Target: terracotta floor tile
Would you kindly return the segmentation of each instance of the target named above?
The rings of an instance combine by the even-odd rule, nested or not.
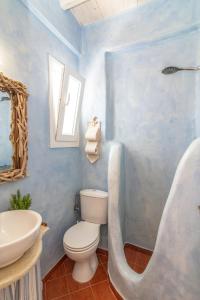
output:
[[[65,295],[66,293],[67,295],[67,287],[65,277],[62,277],[58,278],[45,282],[46,294],[46,299],[49,300],[57,298],[55,297],[60,297]]]
[[[107,280],[108,276],[105,270],[101,264],[100,263],[93,278],[91,279],[90,284],[92,285],[99,282]]]
[[[98,256],[100,263],[103,263],[101,264],[106,263],[108,262],[108,256],[106,255],[98,254]]]
[[[92,291],[92,290],[89,286],[89,288],[84,289],[80,291],[73,293],[69,295],[71,297],[68,299],[73,300],[93,300],[94,298]],[[64,298],[63,300],[65,300]]]
[[[56,300],[70,300],[71,299],[69,294],[55,299]]]
[[[66,275],[70,273],[72,273],[74,265],[74,261],[73,261],[70,259],[66,257],[66,261],[65,259],[64,263]]]
[[[113,291],[108,280],[107,265],[108,267],[108,253],[104,250],[100,249],[96,251],[99,261],[99,265],[95,274],[91,281],[87,283],[82,284],[77,282],[73,280],[72,275],[72,271],[75,263],[66,256],[46,277],[46,280],[44,280],[44,290],[43,294],[44,300],[110,300],[114,300],[119,299]],[[150,251],[144,250],[132,245],[125,245],[124,249],[127,261],[131,268],[138,273],[142,273],[145,269],[152,255]]]
[[[47,279],[48,280],[50,280],[58,278],[63,276],[67,274],[66,273],[64,262],[63,263],[58,265],[51,273]]]
[[[92,290],[94,297],[95,300],[116,300],[116,298],[113,293],[109,285],[108,281],[104,281],[104,282],[99,283],[92,286]]]
[[[46,284],[47,283],[43,282],[42,292],[42,296],[44,300],[46,300]]]
[[[146,267],[151,257],[151,255],[149,254],[144,253],[140,251],[139,250],[136,254],[136,258],[135,262],[137,265],[141,265],[145,267]]]
[[[104,263],[102,265],[104,269],[106,272],[107,274],[108,270],[108,262]]]
[[[105,255],[108,256],[108,251],[103,249],[98,248],[96,252],[97,252],[97,254]]]
[[[109,284],[110,288],[115,296],[117,300],[123,300],[123,299],[118,293],[115,289],[109,279]]]
[[[137,249],[136,248],[128,247],[130,246],[125,246],[124,249],[125,254],[127,262],[135,262],[137,253]]]
[[[128,261],[127,259],[127,262],[130,268],[134,269],[135,263],[135,261],[134,260],[130,260]]]
[[[71,274],[67,274],[69,275],[65,276],[66,283],[67,285],[68,293],[70,293],[81,290],[87,287],[89,287],[90,283],[89,285],[89,282],[84,283],[80,283],[76,281],[73,279]]]
[[[135,264],[132,268],[134,271],[140,274],[144,272],[145,268],[144,266]]]

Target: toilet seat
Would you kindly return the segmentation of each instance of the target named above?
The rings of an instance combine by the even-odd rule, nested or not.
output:
[[[93,246],[98,245],[99,241],[99,238],[97,238],[97,240],[93,243],[87,247],[79,249],[75,248],[70,248],[68,245],[67,247],[64,243],[64,249],[71,252],[78,252],[76,253],[80,252],[78,253],[84,252],[92,248]]]
[[[63,240],[64,248],[70,250],[70,251],[79,252],[85,251],[92,247],[97,243],[99,242],[99,236],[100,226],[99,224],[91,223],[85,221],[81,221],[67,230],[64,236]]]

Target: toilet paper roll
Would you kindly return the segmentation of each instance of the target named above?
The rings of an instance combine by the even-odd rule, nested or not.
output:
[[[93,154],[95,155],[96,154],[97,156],[98,152],[98,143],[96,142],[87,142],[85,148],[85,152],[88,154]]]
[[[100,140],[100,127],[98,126],[89,126],[85,135],[85,138],[88,140],[92,141],[96,141]]]

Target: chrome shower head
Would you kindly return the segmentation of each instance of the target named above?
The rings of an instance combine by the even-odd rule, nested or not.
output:
[[[171,66],[169,67],[167,67],[162,70],[162,73],[166,75],[175,73],[181,70],[180,68]]]
[[[169,67],[164,68],[162,71],[163,74],[167,75],[176,73],[176,72],[185,70],[188,71],[196,71],[200,70],[200,66],[195,67],[181,68],[173,66],[169,66]]]

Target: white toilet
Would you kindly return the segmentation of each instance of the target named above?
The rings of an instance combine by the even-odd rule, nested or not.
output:
[[[107,224],[107,219],[108,193],[103,191],[90,189],[80,191],[81,217],[83,221],[80,222],[68,229],[65,234],[63,240],[64,250],[68,257],[75,261],[75,263],[72,275],[75,280],[79,282],[87,282],[92,278],[96,271],[98,265],[98,261],[96,253],[100,238],[100,224]]]

